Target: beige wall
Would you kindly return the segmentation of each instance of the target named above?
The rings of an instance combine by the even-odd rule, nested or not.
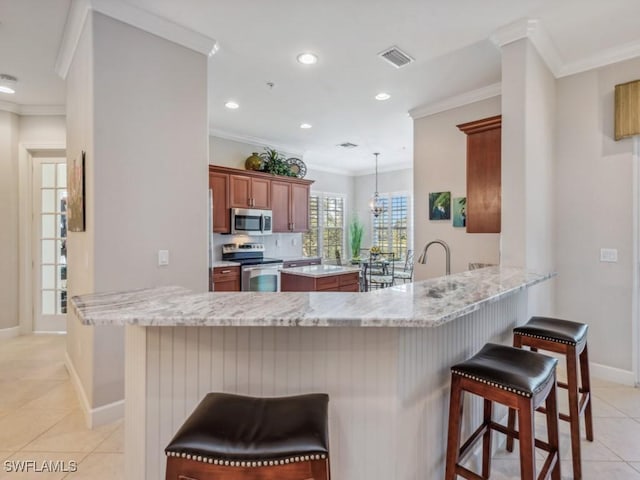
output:
[[[102,15],[93,13],[89,17],[68,77],[68,158],[87,151],[87,232],[70,234],[69,280],[74,294],[166,285],[180,285],[199,292],[207,290],[207,174],[208,152],[207,116],[207,58],[202,55]],[[115,327],[81,327],[76,318],[70,318],[69,353],[80,376],[92,409],[122,400],[124,395],[124,375],[123,330]],[[170,265],[161,267],[157,263],[158,249],[170,250]],[[166,72],[181,72],[172,76]]]
[[[94,205],[95,199],[93,128],[94,122],[93,99],[92,42],[93,29],[91,21],[86,21],[66,79],[67,147],[67,160],[79,159],[82,151],[86,152],[85,176],[86,180],[85,208],[87,221],[85,232],[68,232],[67,243],[68,298],[94,291],[94,242],[95,222]],[[77,374],[89,407],[94,405],[93,383],[94,377],[94,327],[82,326],[71,309],[67,316],[67,355]]]
[[[66,141],[66,120],[65,116],[55,115],[49,116],[23,116],[19,117],[19,139],[20,143],[27,143],[64,144]]]
[[[557,267],[558,272],[556,309],[559,316],[588,323],[590,327],[590,356],[593,362],[632,371],[632,319],[633,187],[632,163],[633,139],[627,139],[617,142],[613,141],[613,94],[615,85],[640,78],[640,58],[560,79],[557,83],[557,126],[556,145],[557,167],[556,179]],[[599,261],[599,249],[604,248],[618,248],[618,263],[603,263]]]
[[[500,263],[500,254],[499,250],[500,234],[467,234],[464,228],[454,228],[451,221],[428,221],[428,192],[450,191],[453,197],[466,197],[466,135],[458,129],[456,125],[500,114],[501,110],[500,96],[414,120],[414,172],[413,179],[414,201],[414,235],[416,251],[418,255],[426,243],[435,239],[441,239],[448,243],[451,249],[451,272],[467,271],[469,262]],[[424,265],[416,265],[415,272],[416,280],[441,276],[445,273],[445,257],[443,249],[438,246],[430,247],[428,263]]]
[[[18,141],[19,119],[17,115],[0,110],[0,216],[3,220],[0,230],[0,271],[2,275],[0,282],[0,331],[18,326],[18,201]]]

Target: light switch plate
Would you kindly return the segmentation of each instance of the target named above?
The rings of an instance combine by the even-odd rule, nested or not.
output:
[[[164,266],[169,265],[169,251],[167,250],[159,250],[158,253],[158,265],[160,266]]]
[[[600,261],[603,262],[617,263],[618,259],[618,251],[617,249],[607,248],[601,248],[600,251]]]

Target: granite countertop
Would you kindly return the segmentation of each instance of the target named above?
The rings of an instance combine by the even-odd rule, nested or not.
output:
[[[132,291],[82,295],[71,298],[72,310],[85,325],[192,326],[233,326],[374,327],[435,327],[477,310],[483,305],[494,302],[514,293],[553,277],[555,273],[539,273],[511,267],[491,267],[364,293],[328,292],[283,292],[279,293],[249,292],[231,293],[221,292],[195,293],[181,287],[162,287]]]
[[[241,265],[239,262],[227,261],[219,260],[221,261],[213,261],[210,268],[229,267],[239,266]]]
[[[361,271],[359,267],[354,267],[331,265],[322,264],[320,265],[307,266],[287,268],[282,270],[282,273],[286,273],[289,274],[315,278],[328,276],[348,274]]]

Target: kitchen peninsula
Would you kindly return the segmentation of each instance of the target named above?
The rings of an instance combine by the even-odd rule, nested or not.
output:
[[[127,480],[164,478],[164,447],[200,399],[211,390],[260,396],[288,395],[306,392],[327,392],[330,396],[331,475],[337,479],[362,480],[442,478],[446,435],[446,416],[450,365],[473,354],[487,341],[508,343],[511,328],[527,320],[527,289],[552,277],[551,273],[536,273],[517,268],[493,267],[366,293],[285,292],[281,293],[194,293],[175,286],[119,293],[93,294],[72,298],[72,306],[85,325],[126,325],[125,468]],[[467,409],[473,422],[479,421],[481,403]]]

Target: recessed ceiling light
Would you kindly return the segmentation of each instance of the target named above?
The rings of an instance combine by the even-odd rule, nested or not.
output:
[[[317,63],[318,59],[317,55],[310,53],[306,52],[298,55],[297,58],[298,62],[307,65],[309,65]]]
[[[225,103],[225,107],[229,109],[237,109],[239,108],[239,104],[236,102],[232,101],[228,101]]]
[[[312,128],[312,125],[307,123],[302,123],[300,126],[301,129],[308,129]]]
[[[378,93],[375,97],[375,99],[381,101],[387,100],[391,97],[390,96],[388,93],[382,92],[380,93]]]
[[[15,94],[15,88],[17,83],[17,79],[13,76],[4,74],[0,74],[0,93]]]

